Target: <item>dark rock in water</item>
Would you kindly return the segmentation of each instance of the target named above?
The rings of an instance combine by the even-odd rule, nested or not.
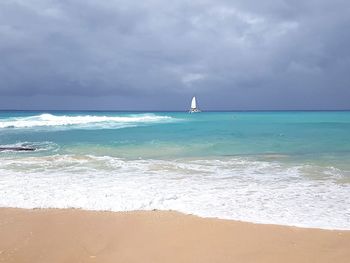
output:
[[[32,147],[0,147],[0,152],[3,151],[35,151],[36,149]]]

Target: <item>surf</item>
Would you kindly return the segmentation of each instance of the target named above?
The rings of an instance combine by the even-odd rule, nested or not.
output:
[[[345,175],[346,171],[327,167],[264,161],[253,158],[232,157],[224,158],[189,158],[161,160],[157,159],[145,159],[131,160],[108,156],[65,154],[55,154],[48,156],[25,156],[21,158],[3,157],[0,163],[0,191],[3,195],[0,201],[0,206],[5,207],[38,208],[81,208],[91,210],[129,211],[138,210],[173,210],[205,217],[215,217],[260,223],[277,224],[330,229],[350,229],[348,210],[350,201],[347,197],[350,189],[349,184],[339,182],[339,173]],[[309,179],[313,172],[310,169],[323,173],[325,177],[314,180]]]
[[[138,114],[119,116],[95,115],[79,115],[75,116],[65,115],[55,115],[47,113],[43,113],[43,114],[31,116],[21,117],[14,117],[6,119],[0,119],[0,128],[24,128],[47,127],[74,126],[72,127],[88,128],[90,124],[96,128],[106,128],[110,127],[115,128],[122,127],[131,126],[140,123],[140,124],[153,123],[169,122],[175,120],[171,117],[167,116],[163,116],[152,114]]]

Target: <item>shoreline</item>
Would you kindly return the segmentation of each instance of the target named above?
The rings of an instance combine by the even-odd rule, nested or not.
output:
[[[6,209],[13,210],[36,211],[76,211],[97,213],[125,214],[150,213],[155,213],[153,212],[162,213],[173,213],[178,214],[184,216],[189,216],[206,220],[214,220],[232,222],[248,224],[268,226],[285,227],[289,228],[306,229],[313,230],[330,231],[349,232],[350,234],[350,229],[334,228],[325,228],[319,227],[287,224],[271,223],[251,221],[247,221],[238,219],[222,218],[218,217],[204,216],[199,215],[170,209],[168,210],[155,209],[149,210],[127,210],[123,211],[105,210],[99,210],[82,208],[70,207],[66,208],[52,207],[45,208],[37,207],[32,208],[14,207],[0,207],[0,211]]]
[[[0,262],[348,262],[350,258],[350,230],[330,230],[289,226],[250,223],[225,219],[207,218],[184,214],[173,211],[133,211],[127,212],[93,211],[77,209],[38,209],[0,208]]]

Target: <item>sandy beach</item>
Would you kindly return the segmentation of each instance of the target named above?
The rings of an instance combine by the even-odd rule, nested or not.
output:
[[[350,262],[350,231],[336,231],[247,223],[228,220],[208,219],[174,212],[152,211],[126,212],[99,212],[70,209],[40,209],[30,210],[22,209],[0,208],[0,262],[319,262]]]

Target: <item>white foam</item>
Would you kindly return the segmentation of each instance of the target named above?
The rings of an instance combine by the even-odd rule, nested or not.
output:
[[[43,157],[24,157],[18,158],[2,157],[0,164],[0,207],[42,208],[52,207],[59,208],[67,208],[71,207],[95,210],[127,211],[134,210],[170,209],[206,217],[216,217],[262,223],[268,223],[330,229],[350,229],[350,184],[338,183],[336,177],[313,180],[306,175],[303,166],[295,166],[272,162],[258,161],[246,158],[207,159],[199,160],[184,159],[174,160],[126,160],[104,156],[55,155]],[[338,168],[336,174],[342,173]]]
[[[26,117],[16,117],[5,119],[0,119],[0,128],[25,128],[40,127],[63,126],[76,126],[80,128],[84,128],[91,127],[92,124],[94,127],[111,128],[126,127],[133,126],[138,123],[147,123],[168,122],[174,120],[174,119],[168,116],[160,116],[152,114],[139,114],[123,116],[98,116],[90,115],[70,116],[62,115],[43,114],[39,115]]]

